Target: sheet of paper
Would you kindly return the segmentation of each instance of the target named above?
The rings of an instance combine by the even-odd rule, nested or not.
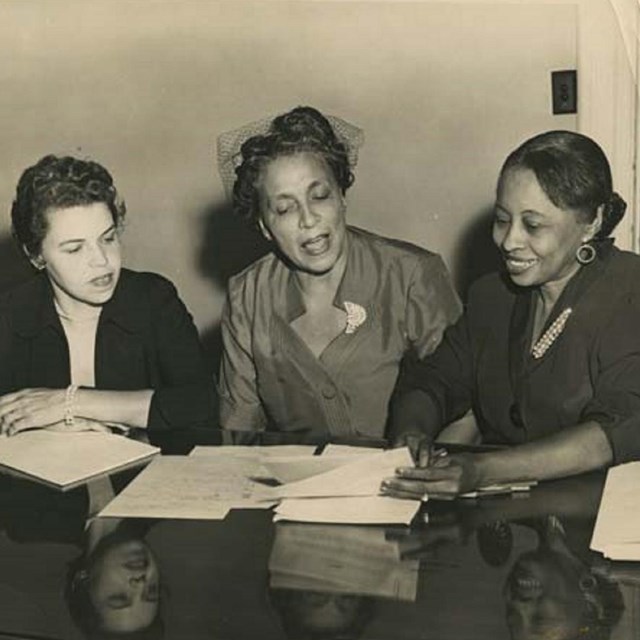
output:
[[[359,455],[363,455],[379,453],[383,450],[382,449],[373,447],[361,447],[349,445],[332,444],[330,443],[325,446],[322,452],[322,456],[336,456]]]
[[[191,456],[244,456],[277,457],[279,458],[291,456],[309,456],[313,455],[317,447],[314,445],[276,445],[272,446],[196,446],[190,453]]]
[[[272,446],[197,446],[191,451],[190,456],[197,457],[224,458],[242,458],[253,461],[253,468],[247,472],[249,477],[265,479],[277,477],[273,475],[273,471],[267,468],[264,463],[273,459],[280,460],[292,458],[297,460],[312,457],[317,447],[313,445],[276,445]]]
[[[417,595],[419,560],[401,560],[397,542],[386,539],[386,528],[370,526],[303,524],[289,522],[276,524],[275,536],[269,561],[270,587],[333,593],[367,595],[414,602]]]
[[[609,469],[604,487],[590,548],[601,552],[613,559],[636,559],[640,554],[640,513],[638,509],[638,488],[640,484],[640,462],[632,462]]]
[[[409,449],[405,447],[366,456],[353,456],[353,461],[334,469],[297,482],[270,489],[265,489],[264,494],[265,499],[304,497],[372,496],[377,495],[383,479],[394,475],[397,467],[413,465]]]
[[[324,473],[354,461],[351,455],[343,456],[335,455],[327,457],[323,456],[290,456],[282,458],[274,457],[262,458],[262,465],[266,471],[268,476],[276,479],[283,484],[295,482]]]
[[[8,472],[32,479],[66,491],[89,480],[146,462],[159,453],[158,448],[117,435],[91,431],[75,433],[39,430],[24,432],[12,437],[3,437],[0,442],[0,468],[5,467]]]
[[[253,468],[253,461],[240,458],[221,458],[213,460],[209,457],[175,456],[163,456],[156,459],[140,474],[99,514],[103,517],[130,517],[186,519],[223,519],[231,508],[269,508],[272,504],[254,501],[254,494],[258,484],[249,479],[246,473]]]
[[[420,501],[402,500],[381,496],[368,496],[364,497],[289,499],[284,500],[276,507],[274,521],[287,520],[302,522],[343,524],[401,524],[408,525],[420,508]]]

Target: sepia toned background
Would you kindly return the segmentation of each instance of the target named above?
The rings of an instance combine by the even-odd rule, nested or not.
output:
[[[70,153],[95,158],[111,170],[130,210],[125,239],[128,266],[162,273],[174,281],[208,344],[214,350],[226,279],[265,249],[253,233],[232,218],[215,165],[215,139],[220,132],[307,103],[361,126],[366,136],[349,199],[349,221],[385,235],[409,240],[443,254],[462,294],[471,278],[495,264],[487,224],[498,169],[506,154],[527,136],[551,128],[577,129],[597,138],[612,159],[618,190],[633,204],[637,41],[633,27],[635,0],[585,0],[581,2],[395,2],[225,1],[54,2],[5,0],[0,3],[0,142],[2,153],[0,181],[0,289],[30,275],[10,241],[8,212],[20,171],[46,153]],[[550,71],[576,68],[579,76],[579,114],[552,115]],[[635,246],[631,214],[618,231],[619,244],[627,249]]]

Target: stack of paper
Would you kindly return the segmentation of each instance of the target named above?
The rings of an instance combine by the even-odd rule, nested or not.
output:
[[[300,499],[296,498],[284,500],[276,507],[274,521],[288,520],[300,522],[335,524],[410,524],[419,508],[420,503],[412,500],[402,500],[381,496],[368,496],[364,497],[343,497]]]
[[[269,561],[270,587],[330,593],[366,595],[408,601],[416,601],[419,564],[419,560],[401,560],[397,542],[387,540],[385,528],[378,527],[333,526],[287,523],[276,525],[275,537]]]
[[[114,473],[130,467],[145,464],[160,452],[158,448],[122,436],[90,431],[73,433],[40,430],[23,432],[11,437],[2,438],[0,445],[0,471],[26,478],[66,491],[95,478]]]
[[[309,455],[314,448],[299,449],[271,447],[216,447],[196,450],[192,456],[159,457],[99,514],[108,517],[125,517],[223,519],[232,508],[268,508],[279,503],[274,519],[313,522],[369,524],[382,523],[409,523],[419,508],[420,502],[378,496],[381,480],[394,474],[396,467],[412,464],[408,448],[358,455],[345,454],[316,457]],[[258,481],[265,477],[274,478],[287,482],[275,488]]]
[[[640,560],[640,517],[638,491],[640,484],[640,462],[632,462],[612,468],[608,471],[595,526],[591,542],[591,548],[614,560]]]
[[[261,491],[265,498],[282,500],[276,511],[275,520],[291,520],[303,522],[340,523],[347,524],[372,524],[391,523],[408,524],[419,510],[420,502],[400,500],[378,495],[382,480],[394,474],[398,466],[411,466],[412,460],[408,448],[354,456],[344,455],[328,456],[325,461],[330,466],[337,462],[340,466],[326,469],[314,476]]]

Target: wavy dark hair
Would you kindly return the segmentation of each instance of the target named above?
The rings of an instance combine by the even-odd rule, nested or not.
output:
[[[60,157],[53,155],[47,155],[25,170],[20,177],[11,210],[12,230],[14,237],[21,247],[25,249],[29,256],[34,257],[40,253],[42,244],[48,229],[46,213],[52,210],[103,202],[109,209],[116,225],[121,225],[126,212],[126,206],[117,193],[112,176],[106,168],[94,161],[78,159],[70,156]]]
[[[91,599],[89,591],[90,574],[95,566],[110,548],[131,540],[142,539],[149,526],[149,522],[136,520],[124,520],[115,531],[101,539],[90,554],[83,553],[70,562],[67,568],[64,596],[71,618],[87,640],[158,640],[164,637],[164,624],[160,609],[162,597],[166,596],[161,588],[161,599],[157,614],[150,625],[130,632],[111,632],[103,628],[103,620]]]
[[[246,140],[241,147],[241,163],[236,169],[236,179],[233,189],[233,201],[234,211],[243,218],[255,222],[259,219],[258,183],[263,168],[271,161],[279,157],[292,155],[301,152],[312,152],[322,157],[331,171],[343,195],[355,181],[346,146],[339,138],[326,117],[317,109],[307,106],[300,106],[274,118],[267,135],[256,135]]]
[[[610,165],[602,148],[591,138],[575,132],[558,130],[546,132],[528,139],[508,156],[500,172],[500,182],[509,170],[523,168],[533,171],[542,189],[553,204],[560,208],[578,210],[586,223],[593,221],[599,207],[603,204],[603,217],[601,227],[596,234],[595,240],[608,237],[622,218],[626,210],[626,202],[613,190]]]

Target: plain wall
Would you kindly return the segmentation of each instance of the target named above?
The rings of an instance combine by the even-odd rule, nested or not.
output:
[[[576,128],[576,116],[551,114],[550,71],[577,67],[577,6],[560,4],[480,4],[379,2],[184,2],[0,2],[0,144],[3,161],[0,176],[0,204],[8,212],[20,171],[46,153],[75,153],[101,160],[113,173],[130,210],[125,239],[129,267],[161,272],[174,281],[206,339],[215,337],[224,296],[225,280],[264,248],[254,244],[254,236],[231,219],[215,164],[215,139],[219,133],[299,104],[310,104],[362,126],[366,136],[349,199],[349,219],[353,224],[423,245],[443,255],[462,290],[473,275],[490,267],[493,259],[485,217],[491,205],[498,168],[508,152],[523,139],[546,128]],[[8,215],[0,219],[0,288],[24,276],[26,271],[9,239]]]

